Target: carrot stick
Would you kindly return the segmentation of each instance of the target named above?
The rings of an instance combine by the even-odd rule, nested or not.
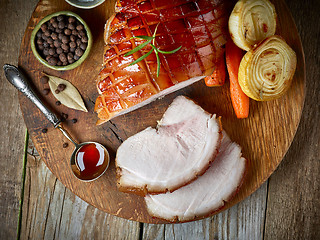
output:
[[[218,62],[216,67],[213,73],[209,76],[205,77],[205,82],[206,86],[211,87],[218,86],[222,86],[225,82],[226,72],[225,67],[225,61],[223,57],[222,57],[220,61]]]
[[[237,117],[238,118],[247,118],[249,113],[249,96],[245,95],[240,86],[238,80],[238,73],[239,67],[243,54],[242,50],[235,45],[231,39],[226,43],[226,62],[229,75],[230,83],[230,88],[231,98],[234,110]]]

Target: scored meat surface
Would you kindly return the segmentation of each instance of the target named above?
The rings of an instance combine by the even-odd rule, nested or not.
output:
[[[105,29],[105,51],[103,57],[103,67],[97,78],[97,86],[100,96],[96,99],[95,110],[99,116],[98,125],[114,117],[136,109],[156,99],[193,83],[212,73],[216,64],[223,54],[223,46],[226,41],[227,31],[228,9],[229,1],[217,0],[118,0],[116,6],[116,13],[107,21]],[[160,74],[157,78],[157,56],[153,53],[139,63],[129,66],[134,61],[151,50],[150,44],[133,55],[125,56],[128,52],[146,41],[131,37],[138,36],[152,36],[157,26],[155,44],[157,48],[164,51],[170,51],[181,46],[180,50],[172,54],[160,54]]]
[[[160,121],[156,130],[150,127],[130,137],[119,146],[116,156],[117,178],[118,187],[120,191],[131,192],[142,195],[149,193],[153,194],[173,191],[189,183],[205,172],[218,153],[218,149],[220,145],[222,136],[220,122],[213,116],[206,112],[192,101],[182,96],[176,98],[169,107]]]
[[[197,217],[205,217],[222,208],[228,200],[230,200],[235,195],[241,184],[246,171],[246,160],[242,157],[240,146],[232,142],[224,131],[223,133],[223,137],[219,153],[214,161],[205,173],[193,182],[186,186],[182,187],[171,193],[160,194],[156,195],[146,195],[145,200],[148,211],[151,216],[174,222],[178,221],[182,222],[194,220]]]

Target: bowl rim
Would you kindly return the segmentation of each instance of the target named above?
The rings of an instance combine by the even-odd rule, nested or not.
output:
[[[59,11],[48,15],[41,19],[41,20],[34,28],[31,34],[30,40],[31,42],[31,48],[33,53],[39,62],[40,62],[47,67],[52,69],[61,71],[66,70],[70,70],[75,68],[79,66],[87,57],[88,56],[91,49],[93,40],[92,39],[92,35],[90,30],[88,26],[84,20],[77,14],[73,12],[69,11]],[[73,63],[65,66],[53,66],[48,63],[45,59],[43,59],[36,48],[35,41],[37,32],[38,32],[42,24],[50,20],[52,17],[59,16],[59,15],[63,15],[76,17],[84,26],[85,29],[87,33],[88,40],[88,44],[86,49],[82,56],[77,60]]]
[[[102,4],[105,0],[100,0],[100,1],[95,3],[95,4],[88,6],[83,6],[70,1],[71,0],[65,0],[67,3],[75,7],[77,7],[83,9],[90,9],[98,6]]]

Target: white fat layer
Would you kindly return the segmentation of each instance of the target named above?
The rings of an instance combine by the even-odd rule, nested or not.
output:
[[[157,130],[150,127],[129,138],[117,150],[116,165],[122,169],[120,180],[121,187],[131,187],[140,188],[146,185],[150,191],[162,191],[168,189],[175,189],[194,179],[199,173],[205,169],[218,147],[219,143],[219,133],[220,129],[215,116],[212,117],[206,112],[192,101],[182,96],[176,98],[167,110],[163,118],[158,125]]]
[[[145,200],[149,213],[153,216],[169,220],[173,220],[176,216],[181,221],[186,221],[194,219],[197,216],[203,216],[218,209],[224,205],[224,201],[228,200],[236,190],[240,184],[245,171],[245,159],[241,157],[241,147],[235,143],[232,143],[224,131],[223,135],[224,135],[218,156],[207,171],[195,181],[171,193],[152,195],[146,195]]]
[[[135,110],[144,106],[158,99],[160,99],[169,94],[179,90],[188,86],[202,79],[207,76],[197,76],[199,77],[194,77],[185,81],[179,83],[161,91],[156,94],[153,95],[147,99],[129,108],[118,113],[111,118],[111,119],[118,116],[122,115]],[[100,90],[98,88],[99,94],[102,94]]]

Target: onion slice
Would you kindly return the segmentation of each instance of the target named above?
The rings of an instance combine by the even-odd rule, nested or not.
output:
[[[238,79],[242,90],[249,97],[258,101],[266,101],[278,98],[286,92],[290,86],[295,72],[297,61],[296,55],[292,48],[279,36],[275,35],[265,39],[254,48],[246,53],[242,59],[239,68]]]
[[[244,50],[248,51],[256,44],[263,40],[267,37],[274,35],[276,30],[276,13],[275,8],[273,4],[267,0],[239,0],[236,4],[230,16],[228,24],[231,37],[235,44],[240,48]]]

